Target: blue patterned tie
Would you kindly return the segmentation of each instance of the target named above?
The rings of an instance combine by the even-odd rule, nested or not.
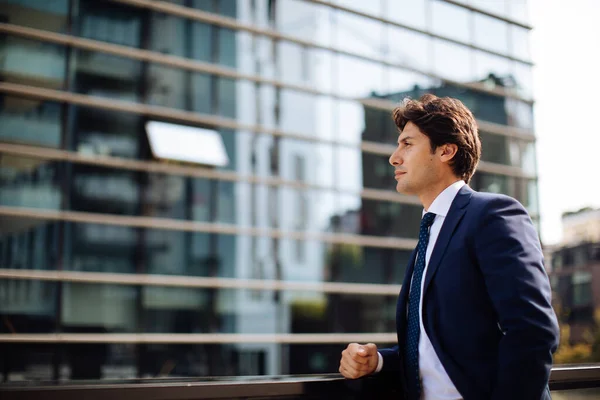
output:
[[[408,390],[411,398],[419,399],[421,389],[421,385],[419,369],[419,354],[418,350],[420,333],[420,317],[419,306],[421,294],[421,284],[426,262],[426,254],[429,238],[429,229],[435,218],[436,214],[432,213],[427,213],[423,216],[420,227],[419,238],[417,249],[417,261],[414,268],[408,303],[408,310],[406,336],[405,351],[405,361]]]

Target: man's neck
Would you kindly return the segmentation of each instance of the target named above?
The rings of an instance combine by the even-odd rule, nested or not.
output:
[[[431,205],[436,198],[446,189],[453,184],[461,180],[461,179],[453,176],[448,178],[449,179],[442,180],[437,183],[429,188],[426,192],[419,195],[419,198],[425,210],[428,210]]]

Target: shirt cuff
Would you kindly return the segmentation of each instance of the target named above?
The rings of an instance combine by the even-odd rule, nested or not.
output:
[[[374,373],[379,373],[381,370],[383,366],[383,358],[381,354],[381,353],[378,352],[378,362],[376,370],[375,369]]]

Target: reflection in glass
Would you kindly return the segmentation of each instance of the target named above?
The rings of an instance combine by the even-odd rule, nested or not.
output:
[[[334,0],[334,3],[348,8],[368,14],[380,17],[382,16],[383,6],[384,0],[374,0],[366,2],[357,2],[353,0]]]
[[[503,54],[508,54],[508,25],[506,22],[478,13],[474,13],[474,45]]]
[[[387,60],[390,62],[409,66],[423,72],[428,72],[431,68],[431,51],[432,41],[429,36],[413,32],[406,29],[387,24],[386,29],[387,37],[388,55]]]
[[[361,152],[360,148],[356,148],[343,146],[338,146],[334,151],[335,157],[334,172],[334,176],[336,176],[336,187],[340,189],[353,191],[359,193],[364,185],[363,178],[363,171],[361,159]]]
[[[337,94],[357,99],[370,97],[373,93],[381,93],[384,87],[383,73],[384,69],[383,65],[349,56],[339,54],[337,58],[337,69],[336,74],[337,90]]]
[[[471,184],[474,190],[478,191],[496,193],[501,193],[506,194],[514,198],[518,197],[514,189],[514,178],[483,172],[477,172],[474,176]]]
[[[280,64],[278,69],[279,79],[286,83],[307,86],[311,86],[315,78],[314,74],[315,62],[313,58],[316,54],[304,46],[289,42],[283,41],[277,42],[277,53]]]
[[[512,161],[510,151],[510,138],[505,136],[498,135],[480,131],[480,136],[482,151],[481,156],[482,160],[505,165],[511,165]]]
[[[529,38],[529,30],[515,25],[510,25],[511,52],[511,56],[525,60],[530,60],[531,56]]]
[[[506,98],[505,100],[507,113],[508,117],[508,125],[526,129],[533,129],[533,109],[531,104],[516,99]]]
[[[434,53],[434,72],[440,76],[445,78],[462,82],[468,82],[473,80],[472,50],[462,46],[440,40],[434,40],[433,45]]]
[[[535,175],[537,167],[535,143],[531,142],[521,142],[522,155],[521,162],[521,167],[525,173]]]
[[[50,333],[54,331],[55,327],[57,283],[37,280],[29,280],[7,279],[3,278],[0,282],[0,312],[3,322],[0,326],[0,333]],[[14,245],[23,247],[28,244],[15,241]]]
[[[367,188],[390,190],[395,190],[396,184],[393,175],[393,168],[389,163],[388,158],[377,154],[363,153],[362,156],[364,184]]]
[[[471,37],[470,32],[472,13],[467,9],[443,2],[439,1],[430,1],[431,11],[431,31],[436,34],[464,42],[470,42]]]
[[[392,331],[396,314],[383,309],[396,306],[392,295],[372,295],[334,294],[306,291],[282,291],[277,296],[274,290],[169,287],[165,286],[136,286],[123,284],[81,283],[62,282],[60,322],[62,333],[238,333],[245,334],[306,333],[307,327],[296,323],[308,318],[313,320],[312,333],[382,333]],[[33,280],[11,280],[0,281],[2,296],[6,297],[0,306],[2,313],[20,329],[19,333],[52,332],[49,324],[56,315],[54,301],[56,283]],[[397,272],[408,262],[408,254],[388,250],[389,262],[382,270],[370,268],[369,261],[374,261],[377,266],[382,254],[378,251],[360,255],[350,248],[337,247],[327,257],[335,271],[344,271],[338,278],[349,281],[359,281],[364,276],[372,274],[379,275],[376,281],[388,281],[391,275],[398,279]],[[371,323],[373,310],[378,310],[380,323]],[[335,315],[341,307],[352,312]],[[262,296],[255,296],[256,292],[262,292]]]
[[[369,235],[392,237],[400,237],[418,239],[418,226],[421,219],[423,207],[418,205],[395,203],[384,203],[372,200],[363,200],[361,210],[361,219],[363,222],[363,233]]]
[[[99,2],[92,0],[80,0],[75,17],[79,23],[77,25],[78,29],[77,35],[86,38],[133,47],[140,47],[141,43],[141,33],[142,21],[141,14],[138,8],[118,3],[112,4],[110,8]]]
[[[384,26],[381,22],[368,19],[364,17],[338,10],[336,14],[336,22],[334,26],[334,31],[335,35],[334,46],[337,49],[368,57],[379,59],[383,58],[384,54]],[[370,1],[366,4],[377,3],[374,1]]]
[[[394,250],[350,244],[331,244],[313,239],[300,240],[283,237],[276,241],[270,236],[252,236],[180,231],[87,223],[53,223],[20,217],[5,218],[11,225],[0,224],[0,240],[3,250],[0,268],[27,270],[54,270],[59,268],[59,256],[63,261],[60,267],[66,271],[136,274],[134,273],[205,277],[229,277],[253,279],[281,279],[293,281],[319,282],[323,281],[369,283],[400,283],[402,276],[379,272],[369,275],[366,271],[357,275],[350,271],[331,272],[330,255],[332,247],[352,248],[358,255],[378,254],[377,258],[369,261],[359,259],[355,268],[363,269],[363,261],[373,272],[382,269],[396,253],[407,256],[408,250]],[[390,237],[416,238],[422,209],[420,206],[361,199],[353,196],[315,197],[309,193],[302,193],[307,201],[303,206],[308,219],[301,221],[289,212],[281,220],[282,232],[289,232],[303,228],[314,232],[317,228],[328,233]],[[314,207],[315,201],[326,201],[329,213],[321,214],[321,207]],[[299,202],[290,201],[286,209],[298,208]],[[293,199],[299,192],[290,190],[286,199]]]
[[[520,1],[510,1],[506,3],[508,3],[509,13],[510,18],[514,20],[525,24],[529,24],[530,20],[529,3]]]
[[[42,159],[22,157],[0,154],[0,206],[40,208],[56,210],[60,209],[62,197],[61,188],[61,175],[63,171],[58,163],[49,162]]]
[[[0,94],[0,134],[0,140],[10,142],[38,145],[49,147],[60,147],[61,141],[62,115],[61,105],[55,102],[35,100],[16,97]]]
[[[427,19],[427,0],[393,0],[387,2],[387,9],[386,11],[387,15],[391,20],[417,28],[426,29]]]
[[[531,66],[526,65],[521,63],[515,62],[514,67],[515,84],[520,95],[524,97],[529,99],[533,98],[533,75]]]
[[[49,43],[41,42],[0,34],[0,40],[2,44],[0,48],[0,57],[3,61],[0,65],[0,75],[5,82],[45,87],[55,89],[59,89],[63,87],[64,83],[66,63],[66,47]]]
[[[478,51],[475,54],[475,75],[480,79],[484,79],[492,75],[497,78],[503,81],[502,86],[509,88],[514,88],[515,85],[514,80],[513,64],[507,59]],[[489,82],[491,88],[493,88],[492,84],[498,84],[493,82]]]
[[[69,0],[57,0],[49,2],[42,2],[34,0],[0,0],[0,20],[3,22],[33,28],[41,29],[54,32],[63,33],[67,30],[67,16],[69,8]]]
[[[337,100],[335,106],[335,118],[334,122],[337,132],[337,140],[343,143],[348,143],[357,144],[361,139],[365,126],[364,106],[357,102],[342,100]]]
[[[365,106],[364,110],[365,116],[365,128],[362,136],[362,140],[368,142],[374,142],[392,144],[397,143],[398,131],[396,126],[392,118],[390,111],[379,108]],[[374,168],[378,171],[380,170],[380,166],[374,166],[370,164],[366,164],[365,160],[370,158],[372,154],[363,152],[363,170],[368,169],[370,170]],[[366,182],[366,186],[371,187],[379,187],[375,182]],[[390,167],[388,163],[386,167]]]
[[[401,101],[403,96],[408,96],[412,97],[421,92],[425,92],[440,85],[438,84],[440,83],[424,75],[419,74],[393,67],[391,67],[387,70],[388,74],[388,79],[387,86],[388,90],[385,97],[392,98],[396,101]]]
[[[120,57],[98,52],[92,52],[84,50],[73,50],[73,58],[74,64],[71,71],[74,81],[73,85],[76,92],[94,96],[105,97],[121,100],[135,102],[139,101],[139,96],[141,84],[141,62],[131,59]]]
[[[300,0],[280,0],[271,4],[276,4],[276,14],[275,18],[277,31],[303,40],[316,43],[320,45],[330,47],[332,43],[332,15],[337,12],[329,7]]]
[[[333,78],[335,71],[333,62],[335,56],[331,51],[316,49],[310,49],[308,52],[308,58],[310,61],[310,73],[311,79],[308,83],[325,93],[329,93],[333,92]]]
[[[507,16],[507,3],[514,2],[510,0],[498,0],[494,1],[484,0],[469,0],[471,5],[479,9],[495,14],[502,16]]]
[[[524,206],[525,206],[530,214],[538,214],[539,212],[538,187],[537,180],[532,179],[524,180],[524,190],[525,192],[522,197]]]
[[[106,110],[81,107],[69,105],[69,111],[74,117],[72,147],[67,148],[82,154],[134,158],[142,157],[141,147],[144,143],[146,134],[140,131],[142,125],[140,116],[134,114],[114,112]]]
[[[319,104],[315,102],[316,96],[308,93],[287,89],[279,89],[279,104],[280,108],[279,121],[279,127],[284,131],[303,134],[314,137],[320,131],[326,134],[322,128],[318,129],[321,124],[320,117],[325,119],[324,123],[327,123],[328,116],[324,116],[322,111],[320,112],[317,108]]]

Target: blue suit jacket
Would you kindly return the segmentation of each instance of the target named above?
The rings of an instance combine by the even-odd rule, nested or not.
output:
[[[502,195],[475,192],[466,185],[457,193],[442,227],[429,262],[425,278],[422,314],[424,327],[439,358],[449,376],[464,399],[524,399],[533,400],[550,398],[547,386],[552,363],[552,354],[558,346],[559,332],[557,320],[551,305],[551,290],[543,264],[543,257],[537,233],[525,209],[515,199]],[[412,254],[397,304],[397,323],[398,343],[403,349],[405,341],[407,299],[416,255]],[[404,380],[403,363],[403,351],[396,348],[379,350],[384,359],[382,373]]]

